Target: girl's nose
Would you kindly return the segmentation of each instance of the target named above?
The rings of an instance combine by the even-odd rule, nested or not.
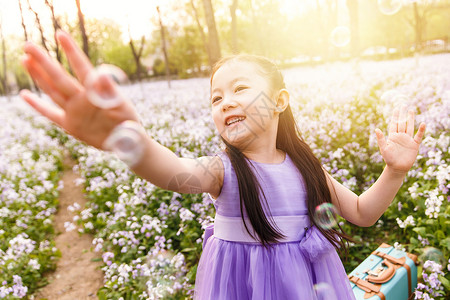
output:
[[[223,101],[222,104],[222,109],[223,111],[227,111],[228,109],[237,107],[237,103],[234,100],[230,99],[229,100]]]

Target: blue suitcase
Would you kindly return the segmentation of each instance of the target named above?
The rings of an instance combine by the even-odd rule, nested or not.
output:
[[[414,291],[417,285],[417,256],[412,254],[397,250],[393,247],[384,243],[376,250],[348,275],[356,299],[385,300],[402,300],[413,299],[414,295]]]

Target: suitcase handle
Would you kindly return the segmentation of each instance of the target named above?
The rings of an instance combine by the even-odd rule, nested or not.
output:
[[[383,262],[387,267],[380,275],[380,276],[369,275],[366,277],[367,281],[374,283],[384,283],[388,281],[394,276],[396,269],[393,263],[385,259]]]

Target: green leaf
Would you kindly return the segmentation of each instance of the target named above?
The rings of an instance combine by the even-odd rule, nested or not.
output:
[[[102,261],[102,258],[92,258],[91,261],[93,262],[97,262]]]
[[[436,225],[437,221],[438,220],[433,219],[429,219],[424,222],[428,225]]]
[[[439,279],[447,290],[450,290],[450,281],[443,276],[441,275],[439,275]]]
[[[420,235],[423,236],[427,235],[426,234],[426,228],[424,227],[417,227],[413,228],[413,230],[414,231]]]
[[[191,252],[196,250],[196,248],[185,248],[180,251],[182,252]]]
[[[450,237],[448,237],[446,238],[441,240],[439,244],[440,245],[447,248],[449,251],[450,249]]]
[[[446,237],[443,231],[441,230],[437,230],[435,233],[436,239],[441,240],[445,238]]]
[[[106,294],[105,291],[101,289],[101,290],[98,291],[97,295],[99,300],[107,300]]]

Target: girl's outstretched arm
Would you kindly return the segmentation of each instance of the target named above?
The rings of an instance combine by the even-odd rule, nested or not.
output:
[[[25,56],[22,63],[41,89],[51,98],[56,105],[52,105],[42,101],[34,94],[26,90],[21,91],[22,98],[41,114],[76,138],[90,145],[103,150],[104,142],[118,124],[130,120],[139,123],[138,115],[132,103],[125,98],[116,108],[102,109],[92,104],[88,99],[86,89],[86,78],[94,68],[88,59],[69,34],[58,30],[57,37],[77,78],[70,76],[59,63],[52,59],[41,49],[32,43],[28,43],[24,46]],[[208,192],[215,196],[220,193],[223,171],[221,160],[217,157],[207,157],[196,159],[179,158],[175,154],[152,139],[146,134],[144,128],[140,128],[140,133],[144,146],[144,154],[139,162],[133,166],[133,171],[138,175],[160,187],[182,193],[195,193]],[[110,92],[115,84],[107,75],[100,75],[97,79],[102,92]]]
[[[379,128],[375,130],[380,151],[386,165],[382,173],[375,183],[367,190],[358,196],[338,182],[325,171],[327,177],[333,203],[338,210],[341,216],[353,223],[360,226],[371,226],[378,220],[391,203],[402,184],[407,173],[414,163],[418,153],[419,146],[422,140],[426,128],[425,123],[421,123],[416,134],[414,136],[414,111],[411,110],[407,111],[405,105],[400,108],[394,109],[391,121],[389,125],[389,132],[387,140]]]

